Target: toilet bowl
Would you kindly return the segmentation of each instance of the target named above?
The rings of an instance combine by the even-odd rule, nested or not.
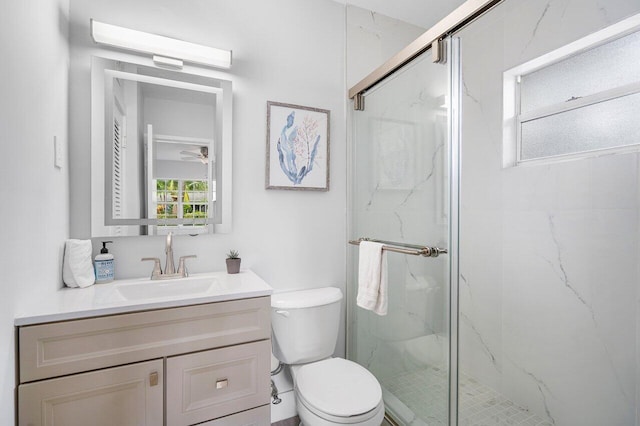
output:
[[[367,370],[354,362],[339,358],[331,358],[300,366],[292,366],[297,411],[304,425],[314,426],[319,425],[325,426],[343,424],[354,425],[379,426],[384,416],[384,407],[380,385],[375,377]]]
[[[272,294],[272,323],[274,355],[281,361],[290,366],[293,379],[297,412],[304,426],[321,426],[340,425],[363,426],[380,426],[384,417],[384,406],[381,387],[374,375],[359,364],[345,359],[332,357],[338,335],[340,304],[343,295],[338,288],[327,288]]]

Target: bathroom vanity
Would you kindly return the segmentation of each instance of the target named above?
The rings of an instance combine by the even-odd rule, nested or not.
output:
[[[18,353],[18,425],[194,425],[270,425],[270,287],[250,270],[236,275],[223,273],[203,274],[166,283],[134,280],[98,285],[85,289],[64,289],[59,291],[58,298],[40,306],[32,306],[32,312],[16,318]]]

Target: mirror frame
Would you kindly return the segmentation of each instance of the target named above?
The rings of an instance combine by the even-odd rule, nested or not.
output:
[[[231,233],[232,220],[232,82],[212,74],[207,70],[192,66],[185,70],[165,69],[144,58],[133,55],[115,55],[91,55],[91,237],[103,237],[118,236],[118,226],[150,226],[168,223],[165,219],[134,218],[126,219],[112,219],[111,196],[106,196],[111,189],[111,183],[106,177],[107,167],[111,160],[106,157],[106,139],[111,130],[105,125],[108,112],[105,106],[105,89],[115,76],[125,77],[131,80],[131,76],[140,76],[139,80],[172,80],[168,78],[160,78],[114,70],[107,66],[114,61],[143,66],[173,73],[178,73],[215,79],[219,86],[206,86],[216,95],[215,138],[220,141],[216,167],[216,202],[220,202],[219,217],[215,224],[209,217],[206,222],[210,233]],[[181,80],[173,80],[178,85],[188,86],[192,84]],[[178,224],[180,220],[169,222]]]

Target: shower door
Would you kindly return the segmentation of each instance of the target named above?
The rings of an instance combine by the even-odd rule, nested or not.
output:
[[[451,361],[452,330],[456,325],[451,323],[452,301],[457,300],[452,281],[457,277],[455,257],[457,250],[457,158],[457,124],[457,101],[458,67],[456,40],[447,40],[446,63],[434,63],[429,50],[364,94],[364,110],[352,112],[353,141],[350,153],[350,239],[369,238],[404,244],[445,248],[450,252],[434,258],[387,251],[388,271],[388,315],[380,316],[355,306],[357,288],[358,248],[352,245],[349,251],[349,268],[348,357],[369,369],[381,383],[387,412],[400,424],[448,425],[450,421],[455,422],[456,390],[449,385],[456,382],[456,361]]]

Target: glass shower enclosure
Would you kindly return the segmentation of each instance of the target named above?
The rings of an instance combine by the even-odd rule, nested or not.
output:
[[[352,112],[353,141],[351,151],[350,240],[366,238],[386,241],[389,246],[422,246],[442,248],[450,252],[433,257],[387,251],[388,273],[388,313],[384,317],[351,305],[348,311],[348,357],[369,369],[381,383],[387,412],[402,424],[447,425],[456,414],[456,389],[457,375],[455,355],[455,317],[457,295],[450,292],[458,286],[450,283],[458,277],[454,254],[457,249],[457,224],[457,175],[457,114],[459,75],[457,39],[442,41],[446,47],[445,58],[440,62],[434,62],[430,51],[425,52],[364,94],[364,110]],[[358,247],[353,244],[348,251],[350,301],[357,298]]]
[[[388,414],[401,425],[454,425],[621,426],[640,425],[640,292],[640,142],[637,137],[637,95],[640,85],[636,54],[640,31],[640,4],[632,0],[602,4],[558,5],[540,0],[499,1],[475,20],[452,32],[463,48],[460,60],[456,39],[449,40],[446,64],[433,63],[429,50],[375,84],[388,62],[351,89],[350,96],[364,91],[364,109],[351,114],[352,140],[349,237],[446,248],[448,253],[434,259],[389,252],[389,314],[381,317],[350,304],[347,317],[347,356],[370,369],[381,383]],[[349,299],[354,302],[357,288],[358,248],[349,246],[348,281]],[[518,128],[544,118],[544,134],[517,133]],[[533,141],[544,143],[545,151],[535,159],[522,146]],[[546,103],[530,111],[527,96],[533,94]],[[532,86],[542,76],[554,84]],[[605,108],[627,102],[613,114]],[[459,62],[464,62],[464,79],[460,80]]]

